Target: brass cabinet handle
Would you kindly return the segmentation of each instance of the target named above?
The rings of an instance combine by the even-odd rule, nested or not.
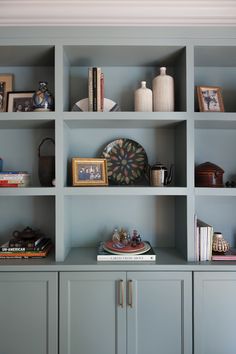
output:
[[[117,301],[119,301],[119,305],[122,309],[124,306],[124,282],[121,278],[121,280],[119,280],[119,297],[118,295],[119,300]]]
[[[133,305],[133,282],[134,281],[130,280],[128,282],[128,307],[129,305],[132,309]]]

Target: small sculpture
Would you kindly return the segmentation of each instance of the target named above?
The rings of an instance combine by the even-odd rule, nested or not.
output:
[[[141,243],[141,238],[140,234],[138,234],[137,230],[133,230],[133,233],[131,238],[131,242],[130,242],[132,247],[135,247]]]
[[[119,233],[120,237],[120,242],[125,245],[128,245],[130,240],[129,235],[127,231],[124,229],[122,227]]]
[[[115,228],[112,235],[112,241],[115,243],[120,243],[120,235],[117,228]]]
[[[37,111],[52,111],[54,108],[54,100],[52,95],[48,90],[48,86],[47,88],[48,83],[45,81],[40,81],[38,90],[33,94],[33,102],[34,110]]]

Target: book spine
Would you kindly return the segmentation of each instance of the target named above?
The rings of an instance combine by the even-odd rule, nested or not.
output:
[[[0,247],[0,252],[17,252],[40,251],[44,250],[50,243],[51,245],[51,240],[49,239],[41,239],[41,242],[39,239],[39,243],[38,243],[33,246],[18,246],[18,247],[13,245],[5,246]],[[36,243],[38,241],[37,239]]]
[[[13,182],[9,183],[7,182],[9,181],[4,181],[4,183],[0,183],[0,187],[17,187],[21,186],[17,183],[11,183]]]
[[[0,177],[1,175],[10,174],[17,174],[24,175],[28,175],[28,173],[24,171],[1,171],[0,173]]]
[[[101,91],[101,101],[100,99],[101,103],[100,103],[101,105],[101,110],[103,113],[104,109],[104,75],[105,74],[101,73],[100,85]]]
[[[154,255],[133,255],[135,256],[129,255],[114,255],[110,254],[112,255],[97,255],[97,261],[136,261],[156,261],[156,256]]]
[[[95,67],[93,67],[93,82],[92,80],[93,86],[93,111],[97,111],[97,68]]]
[[[93,71],[92,67],[89,67],[88,70],[88,111],[93,111]]]
[[[0,257],[3,258],[8,257],[12,258],[17,257],[45,257],[48,253],[51,248],[49,245],[44,251],[25,251],[19,252],[0,252]]]
[[[30,177],[28,175],[26,176],[27,175],[17,174],[1,174],[0,177],[1,182],[3,180],[16,180],[21,181]]]
[[[101,112],[101,69],[99,66],[97,69],[97,111],[100,112]]]

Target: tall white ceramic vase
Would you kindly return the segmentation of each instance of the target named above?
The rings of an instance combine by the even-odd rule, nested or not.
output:
[[[153,93],[153,110],[155,111],[159,111],[163,112],[168,111],[174,111],[174,81],[172,77],[168,75],[166,75],[166,67],[161,67],[160,70],[160,75],[159,75],[153,79],[152,85]]]
[[[147,88],[146,85],[146,81],[141,81],[141,87],[135,91],[134,99],[135,103],[135,111],[144,112],[151,112],[152,110],[153,103],[152,102],[152,90]]]

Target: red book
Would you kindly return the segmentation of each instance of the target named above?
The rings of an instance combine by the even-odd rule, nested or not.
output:
[[[18,187],[19,185],[19,183],[10,183],[6,180],[0,180],[0,187]]]

